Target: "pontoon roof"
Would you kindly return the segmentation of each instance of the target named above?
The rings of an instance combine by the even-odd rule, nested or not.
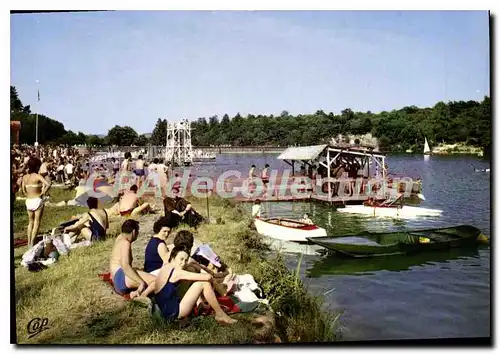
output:
[[[313,160],[327,147],[327,143],[323,145],[318,145],[299,147],[290,147],[281,153],[277,158],[281,160]]]

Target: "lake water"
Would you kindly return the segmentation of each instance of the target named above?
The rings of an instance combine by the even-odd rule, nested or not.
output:
[[[304,282],[312,293],[324,295],[326,304],[331,309],[342,311],[340,319],[343,340],[411,339],[490,336],[490,247],[482,247],[475,249],[461,249],[410,256],[399,256],[369,259],[343,259],[326,254],[316,247],[302,257],[301,272]],[[444,210],[441,218],[424,218],[407,221],[387,219],[374,219],[336,213],[331,207],[315,203],[264,203],[263,208],[267,215],[300,218],[306,211],[314,222],[327,230],[328,235],[339,235],[362,231],[393,231],[408,228],[434,227],[463,224],[469,224],[481,229],[486,235],[490,236],[490,173],[475,172],[473,168],[490,168],[489,162],[472,156],[431,157],[426,159],[422,156],[394,155],[388,158],[389,171],[399,176],[421,177],[426,200],[420,205],[424,207]],[[215,163],[195,166],[197,175],[214,176],[230,169],[236,169],[246,176],[250,165],[254,164],[261,169],[267,162],[272,168],[289,169],[288,165],[276,159],[277,155],[236,154],[232,155],[219,155]],[[298,254],[288,253],[286,258],[291,269],[295,269],[300,258]]]

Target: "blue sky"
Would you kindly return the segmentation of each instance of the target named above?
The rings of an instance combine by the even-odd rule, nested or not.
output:
[[[36,108],[36,80],[40,81],[40,113],[63,122],[66,129],[104,135],[114,125],[130,125],[140,133],[151,133],[158,117],[176,120],[227,114],[278,114],[285,109],[293,114],[314,112],[320,109],[337,113],[346,107],[358,111],[379,111],[397,109],[407,105],[432,106],[440,100],[480,100],[489,93],[489,19],[486,11],[465,12],[411,11],[341,11],[277,12],[251,11],[229,12],[120,11],[112,12],[11,15],[11,84],[17,87],[22,102]]]

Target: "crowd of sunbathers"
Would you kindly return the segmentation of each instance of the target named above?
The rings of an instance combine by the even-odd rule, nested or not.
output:
[[[182,222],[195,227],[204,220],[185,199],[180,197],[178,187],[174,186],[175,197],[165,197],[163,201],[165,215],[156,221],[153,228],[154,233],[145,250],[145,261],[143,270],[132,268],[132,244],[139,236],[139,222],[131,218],[151,209],[149,203],[142,203],[137,196],[137,186],[133,185],[129,190],[124,192],[113,206],[107,210],[101,207],[97,198],[91,196],[87,198],[88,212],[82,215],[64,228],[63,233],[74,243],[79,237],[91,241],[104,240],[109,224],[109,217],[115,215],[128,218],[121,226],[121,233],[116,239],[111,253],[110,270],[115,291],[121,294],[129,294],[131,299],[152,297],[163,317],[168,320],[180,319],[189,315],[195,306],[205,305],[211,307],[215,312],[215,318],[219,323],[230,324],[236,322],[223,311],[217,300],[214,289],[219,288],[228,272],[225,265],[216,257],[205,266],[191,258],[194,240],[193,233],[184,230],[169,238],[172,229]],[[40,146],[36,149],[28,146],[16,146],[11,150],[12,166],[12,178],[11,203],[15,198],[16,192],[21,191],[26,197],[26,206],[29,218],[27,234],[29,247],[33,247],[43,213],[45,199],[54,179],[62,182],[88,179],[90,170],[94,169],[103,174],[113,175],[120,171],[132,171],[141,178],[145,176],[145,162],[140,155],[135,162],[135,170],[131,165],[131,153],[126,153],[120,168],[114,160],[106,167],[102,164],[91,166],[91,161],[81,156],[74,149],[59,147],[52,148]],[[156,158],[148,167],[148,172],[168,173],[168,168]]]
[[[11,207],[19,191],[26,200],[26,206],[28,217],[27,239],[30,246],[34,245],[41,221],[45,203],[49,198],[49,192],[51,185],[55,182],[62,183],[67,188],[78,188],[78,186],[87,185],[91,177],[95,188],[100,179],[108,185],[101,188],[112,198],[116,198],[116,202],[113,207],[106,211],[111,215],[134,216],[151,211],[151,205],[142,202],[136,192],[149,173],[157,173],[162,187],[166,186],[170,168],[159,159],[155,158],[148,164],[140,154],[133,162],[131,152],[124,153],[122,163],[116,157],[106,160],[98,160],[93,157],[81,155],[78,149],[62,146],[46,146],[40,145],[36,147],[25,145],[18,146],[14,145],[11,150],[11,170],[12,174],[11,193]],[[133,173],[138,177],[139,186],[133,186],[128,190],[115,196],[112,186],[119,171]],[[96,208],[91,208],[89,219],[94,218],[104,224],[106,219],[101,213],[92,211]],[[172,192],[180,193],[178,182]],[[194,211],[187,210],[188,215],[186,217],[190,218]],[[166,191],[162,190],[163,195],[166,195]],[[87,237],[90,234],[83,232]]]

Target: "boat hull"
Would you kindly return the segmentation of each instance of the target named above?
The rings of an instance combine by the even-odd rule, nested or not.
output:
[[[461,225],[455,227],[387,233],[365,233],[354,235],[335,237],[308,238],[309,241],[341,254],[352,257],[368,257],[407,254],[448,249],[475,245],[480,242],[486,242],[485,237],[480,230],[472,226],[466,225]]]
[[[326,230],[314,225],[308,225],[289,219],[279,219],[281,222],[291,224],[302,224],[301,228],[291,227],[286,226],[275,223],[278,219],[261,219],[255,218],[254,223],[258,233],[278,240],[298,242],[308,242],[307,238],[312,237],[322,237],[327,235]]]
[[[375,217],[410,218],[424,216],[441,216],[443,210],[415,207],[411,206],[395,207],[373,207],[361,205],[348,205],[344,208],[339,208],[338,211],[342,213],[355,214],[365,215]]]

